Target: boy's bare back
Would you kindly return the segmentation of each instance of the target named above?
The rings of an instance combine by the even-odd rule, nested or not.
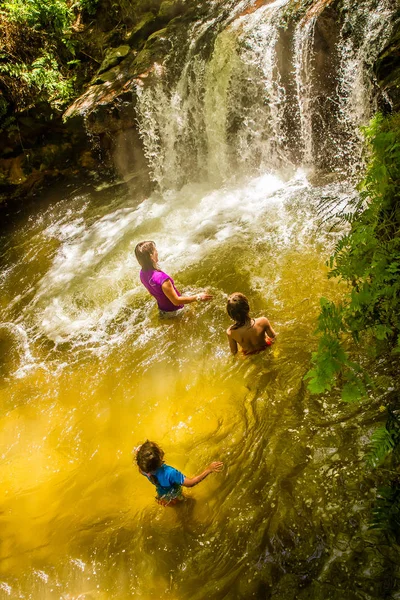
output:
[[[227,332],[231,353],[236,354],[238,349],[238,343],[241,347],[244,354],[248,354],[262,350],[271,344],[271,342],[275,337],[275,333],[266,317],[260,317],[256,319],[252,318],[241,327],[235,328],[232,326],[228,328]]]

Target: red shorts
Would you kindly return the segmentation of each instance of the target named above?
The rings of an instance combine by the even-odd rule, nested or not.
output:
[[[263,351],[272,345],[272,341],[271,339],[267,339],[265,342],[265,346],[249,352],[246,352],[242,350],[242,352],[244,356],[248,356],[252,355],[257,354]]]
[[[166,507],[173,506],[184,500],[184,496],[181,494],[172,498],[164,497],[156,497],[156,502],[161,505]]]

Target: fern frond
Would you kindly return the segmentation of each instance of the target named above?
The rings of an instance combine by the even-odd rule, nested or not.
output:
[[[381,531],[390,539],[398,540],[400,535],[400,487],[398,483],[393,481],[391,485],[382,487],[377,490],[377,497],[372,512],[372,516],[370,528]]]
[[[395,446],[395,441],[392,433],[388,430],[386,425],[385,425],[375,430],[371,437],[370,448],[366,456],[366,462],[369,467],[374,468],[381,464],[386,457],[390,454]]]

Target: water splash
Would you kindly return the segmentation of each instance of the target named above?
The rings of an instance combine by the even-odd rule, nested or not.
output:
[[[143,333],[143,328],[150,327],[155,315],[155,306],[145,293],[138,279],[138,267],[133,248],[142,239],[156,239],[163,269],[175,273],[184,273],[197,268],[205,261],[225,254],[232,243],[267,243],[272,257],[278,257],[280,252],[308,243],[318,225],[318,206],[321,197],[333,197],[337,203],[342,196],[348,196],[348,191],[335,184],[313,189],[301,170],[288,182],[269,173],[253,178],[245,178],[220,188],[197,184],[187,185],[178,192],[154,193],[138,206],[124,208],[109,206],[107,215],[101,215],[96,219],[81,216],[69,222],[63,217],[45,229],[45,237],[57,238],[59,247],[50,267],[36,286],[35,296],[21,313],[21,322],[30,323],[29,335],[33,341],[43,338],[50,340],[57,346],[68,343],[77,351],[107,352],[131,339],[138,347],[148,348],[149,340]],[[196,294],[203,284],[179,283],[179,289]],[[303,201],[310,206],[310,214],[304,214]],[[254,277],[248,270],[256,289],[260,286]],[[291,206],[298,206],[296,216],[291,213]],[[151,329],[157,337],[157,329]]]
[[[31,352],[28,334],[23,326],[10,322],[4,322],[0,324],[0,342],[2,362],[0,366],[3,375],[10,376],[23,377],[26,372],[32,368],[35,363],[34,357]]]

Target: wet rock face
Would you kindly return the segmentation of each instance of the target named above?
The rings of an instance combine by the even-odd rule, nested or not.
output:
[[[14,119],[13,126],[0,137],[0,205],[7,201],[13,201],[18,198],[33,194],[40,187],[57,177],[75,175],[78,169],[89,164],[87,154],[91,152],[90,147],[85,130],[79,129],[75,131],[66,129],[60,117],[51,122],[41,121],[33,116],[26,116]],[[81,161],[81,156],[85,156],[84,165]]]
[[[389,42],[380,55],[375,66],[375,71],[378,83],[383,93],[387,98],[391,105],[390,109],[396,112],[400,110],[400,17],[393,28],[393,33]],[[390,108],[386,106],[386,111]]]
[[[102,156],[106,165],[114,168],[119,176],[130,178],[135,171],[141,173],[141,178],[147,186],[148,177],[143,175],[145,171],[145,163],[142,144],[138,134],[135,107],[136,103],[137,89],[146,86],[160,66],[163,58],[171,48],[167,27],[151,33],[140,50],[132,49],[128,46],[116,49],[118,52],[109,53],[89,87],[68,109],[64,115],[65,127],[75,130],[86,131],[89,137],[94,136],[102,152]],[[125,149],[129,148],[132,158],[130,165],[124,157],[124,153],[119,151],[120,143]],[[111,66],[108,70],[104,70],[105,65]]]
[[[131,31],[127,39],[128,44],[132,47],[136,46],[140,43],[147,39],[150,35],[159,29],[161,25],[159,20],[155,14],[150,12],[144,14],[138,23]]]
[[[169,21],[176,17],[184,12],[184,3],[180,0],[165,0],[161,3],[158,15],[160,18]]]

